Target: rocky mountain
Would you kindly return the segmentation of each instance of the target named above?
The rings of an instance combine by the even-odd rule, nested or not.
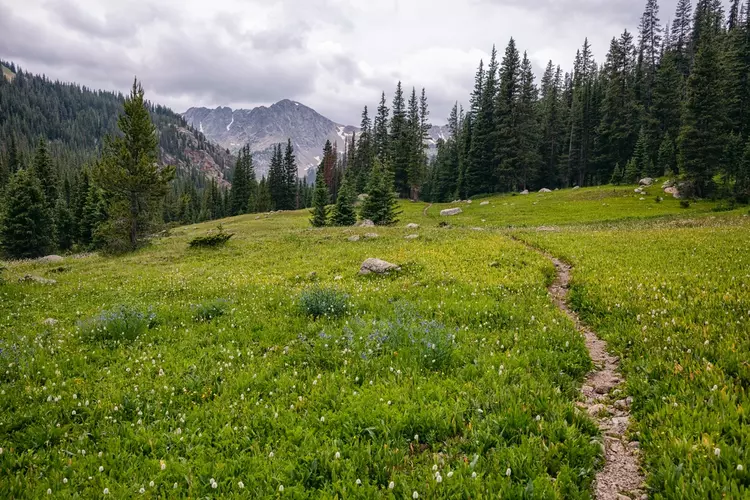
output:
[[[241,109],[233,110],[229,107],[207,108],[191,108],[182,115],[187,123],[211,140],[234,153],[248,143],[253,151],[257,172],[266,173],[269,164],[273,146],[278,143],[286,143],[287,139],[291,139],[294,146],[301,175],[305,174],[307,170],[318,165],[320,161],[324,144],[328,140],[337,145],[339,151],[343,152],[347,140],[351,141],[351,135],[359,129],[355,127],[338,124],[301,103],[285,99],[268,107],[262,106],[252,109]]]

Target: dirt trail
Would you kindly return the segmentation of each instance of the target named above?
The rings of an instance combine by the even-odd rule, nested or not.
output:
[[[427,205],[423,211],[423,216],[427,216],[427,211],[431,208],[433,204],[431,203],[428,205]]]
[[[609,394],[623,381],[618,372],[619,359],[607,353],[607,344],[581,321],[577,313],[570,308],[567,301],[570,280],[571,266],[547,254],[543,254],[556,266],[556,279],[548,289],[556,306],[566,314],[584,336],[587,348],[596,368],[587,377],[581,389],[584,400],[576,404],[596,420],[604,438],[605,452],[605,466],[597,474],[594,486],[595,498],[599,500],[626,500],[630,498],[648,498],[644,491],[644,479],[639,466],[638,442],[628,442],[625,435],[630,422],[630,409],[631,398],[616,400]]]

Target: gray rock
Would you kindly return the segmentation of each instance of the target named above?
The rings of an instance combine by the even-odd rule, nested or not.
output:
[[[55,326],[58,322],[59,321],[53,318],[47,318],[41,323],[45,326],[51,326],[49,327]]]
[[[408,229],[417,229],[421,226],[418,224],[414,223],[410,223],[406,225],[407,230]]]
[[[56,284],[57,282],[56,280],[30,275],[26,275],[21,278],[19,278],[19,282],[25,282],[41,284]]]
[[[353,235],[348,238],[348,241],[352,242],[356,242],[360,241],[360,236],[358,235]]]
[[[547,188],[543,188],[541,189],[540,189],[539,193],[552,193],[552,190],[551,190]]]
[[[664,189],[675,186],[675,181],[673,180],[667,180],[662,184],[662,188]]]
[[[471,230],[476,231],[484,231],[484,228],[478,227],[472,227]]]
[[[361,266],[359,273],[361,275],[367,275],[372,273],[379,274],[387,274],[393,271],[400,271],[401,269],[399,266],[377,258],[367,258]]]
[[[364,219],[359,225],[359,227],[375,227],[375,225],[373,221],[368,219]]]
[[[380,236],[376,233],[367,233],[363,236],[368,239],[375,239],[379,237]]]
[[[38,259],[39,262],[44,263],[59,263],[64,261],[64,258],[58,255],[47,255],[49,256],[42,257]]]
[[[471,204],[473,203],[472,200],[467,200],[466,202],[467,204]]]
[[[640,180],[639,183],[640,186],[645,186],[647,187],[652,185],[654,181],[654,179],[649,177],[647,177]]]
[[[486,206],[490,204],[490,202],[488,201],[484,201],[480,203],[480,206]]]
[[[405,235],[405,239],[410,240],[418,239],[419,238],[419,234],[411,234],[406,236]]]
[[[461,208],[452,208],[450,209],[446,209],[441,211],[440,214],[442,216],[454,216],[462,213],[463,212]]]
[[[525,190],[519,193],[522,195],[528,195],[529,193],[529,191],[527,190]]]
[[[580,186],[576,186],[578,185],[575,186],[571,189],[576,190],[580,189]]]
[[[666,188],[665,187],[664,191],[666,194],[670,194],[671,195],[675,198],[680,198],[681,196],[679,191],[677,187],[673,186],[670,186]]]

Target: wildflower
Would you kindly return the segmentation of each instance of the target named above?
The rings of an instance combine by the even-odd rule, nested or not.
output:
[[[721,452],[720,448],[714,448],[714,455],[718,457],[720,456]]]
[[[512,468],[507,468],[505,473],[507,477],[510,477],[512,472],[511,469]]]
[[[48,488],[47,490],[47,494],[50,495],[52,494],[52,492],[51,488]]]
[[[447,474],[447,477],[450,478],[454,475],[454,472],[453,471],[449,471]]]
[[[477,473],[476,472],[472,472],[472,473],[471,477],[474,478],[478,477],[477,476]]]
[[[442,476],[438,473],[437,475],[436,473],[436,481],[437,483],[441,483],[443,479],[442,480]]]
[[[538,414],[535,418],[535,419],[537,422],[541,420],[541,416],[539,415]]]
[[[155,484],[153,480],[149,482],[149,487],[153,488]]]
[[[285,491],[284,490],[284,486],[283,485],[279,485],[278,491],[281,492]]]
[[[432,469],[433,471],[437,471],[438,469],[438,465],[436,464],[434,465],[433,465]]]
[[[320,422],[325,422],[325,418],[326,417],[322,416],[321,415]]]
[[[166,468],[166,462],[164,460],[160,460],[160,468],[161,470],[165,470]]]
[[[177,489],[178,487],[178,483],[175,482],[173,485],[173,489]]]
[[[412,498],[416,500],[417,499],[419,498],[419,495],[417,491],[413,491]]]
[[[395,488],[395,483],[394,481],[390,481],[388,487],[388,488],[392,490],[393,489]]]
[[[340,457],[340,452],[337,451],[335,454],[335,459],[339,459]]]
[[[145,488],[141,487],[139,490],[140,495],[141,494],[144,494],[145,492]]]
[[[210,486],[214,489],[215,489],[219,486],[218,485],[213,477],[212,479],[211,477],[210,482]]]
[[[744,468],[742,464],[738,464],[736,468],[736,470],[741,472],[742,470],[743,472]]]
[[[108,495],[109,494],[109,490],[108,488],[104,488],[103,493],[104,495]]]
[[[244,485],[245,486],[243,482],[241,481],[238,482],[238,486],[240,489],[244,489]]]
[[[272,450],[269,454],[269,458],[273,458],[274,456],[274,454]]]
[[[100,471],[98,472],[102,472],[104,471],[104,467],[102,466],[100,466],[98,470]]]
[[[68,483],[68,479],[67,478],[63,478],[63,483],[66,484]]]
[[[361,486],[362,483],[360,479],[358,477],[355,482],[357,486]]]

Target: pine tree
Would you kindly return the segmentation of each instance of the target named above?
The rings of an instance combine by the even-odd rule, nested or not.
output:
[[[143,87],[135,80],[130,94],[124,101],[124,112],[117,121],[122,136],[108,140],[102,160],[95,170],[96,181],[107,193],[111,207],[117,210],[117,215],[112,220],[110,237],[126,242],[122,248],[135,249],[145,233],[156,207],[168,192],[168,184],[174,177],[174,167],[159,167],[157,151],[158,142],[156,131],[145,103]]]
[[[619,163],[617,163],[614,168],[612,176],[609,182],[614,185],[620,185],[623,181],[625,176],[624,172],[621,168]]]
[[[520,89],[521,59],[514,40],[512,37],[506,49],[500,69],[500,86],[495,106],[496,122],[496,140],[495,163],[497,170],[492,183],[503,191],[514,190],[516,186],[517,168],[519,161],[518,143],[519,139],[517,126],[518,114],[517,106],[519,101]]]
[[[718,40],[709,31],[704,29],[696,57],[693,70],[688,80],[681,130],[679,138],[679,155],[680,171],[693,183],[697,196],[709,195],[712,188],[712,178],[716,172],[724,150],[723,133],[726,118],[723,106],[723,98],[721,94],[721,70],[719,59]]]
[[[267,182],[272,201],[271,206],[271,210],[281,210],[285,205],[287,195],[286,186],[286,175],[284,169],[283,156],[281,144],[278,144],[273,147],[273,152],[269,170]]]
[[[392,176],[389,169],[382,166],[377,159],[374,164],[373,169],[366,191],[367,196],[362,205],[360,211],[360,217],[365,220],[369,219],[377,225],[390,225],[395,224],[398,220],[397,216],[399,214],[397,202],[392,187],[393,183]]]
[[[496,173],[496,159],[495,155],[497,128],[496,104],[498,80],[498,65],[496,49],[493,45],[490,62],[485,72],[481,62],[477,75],[477,81],[475,85],[475,93],[472,97],[472,110],[473,126],[471,140],[464,181],[467,196],[492,192],[497,184]]]
[[[658,156],[656,164],[657,168],[666,175],[673,176],[677,170],[676,154],[674,140],[668,132],[663,139],[658,152]]]
[[[238,154],[236,163],[232,178],[232,185],[230,193],[231,201],[231,215],[235,216],[248,213],[248,205],[250,198],[251,188],[249,180],[250,176],[247,170],[248,166],[248,162],[246,154],[249,154],[249,148],[246,146],[241,149]]]
[[[57,201],[58,193],[58,179],[48,151],[46,141],[40,138],[34,158],[34,167],[33,172],[39,180],[42,187],[47,205],[50,210],[54,210]]]
[[[284,210],[292,210],[296,209],[296,189],[297,185],[298,171],[294,149],[291,142],[291,139],[288,139],[284,155],[283,165],[285,194],[284,205]]]
[[[5,253],[12,258],[33,258],[45,255],[54,249],[53,217],[40,182],[34,174],[28,169],[22,169],[12,176],[5,191],[5,200],[0,218],[0,245]]]
[[[517,107],[518,117],[517,123],[518,151],[518,163],[519,167],[517,175],[520,186],[526,190],[535,179],[541,163],[538,146],[540,140],[537,110],[538,90],[534,82],[534,76],[531,63],[526,53],[524,53],[520,74],[520,93]]]
[[[671,40],[668,41],[670,49],[675,55],[675,64],[679,72],[687,79],[689,72],[692,58],[690,53],[692,45],[692,0],[678,0],[671,31]]]
[[[75,229],[72,212],[68,203],[63,197],[59,197],[56,202],[54,213],[56,244],[59,249],[65,251],[71,249],[74,243],[75,233]]]
[[[258,184],[257,193],[254,210],[255,212],[259,212],[261,213],[270,211],[272,208],[272,201],[268,183],[264,175]]]
[[[404,97],[401,83],[399,80],[397,86],[392,105],[392,115],[390,125],[390,132],[389,139],[390,143],[389,160],[389,164],[394,175],[395,188],[399,195],[406,197],[409,191],[408,184],[409,152],[409,144],[410,140],[408,130],[406,107],[406,103]]]
[[[382,163],[388,162],[390,148],[389,133],[388,129],[389,119],[389,109],[386,104],[386,97],[384,91],[381,96],[381,100],[377,110],[377,115],[374,122],[373,133],[373,152]]]
[[[368,113],[368,109],[366,105],[362,114],[362,118],[360,126],[360,133],[356,148],[354,163],[354,190],[356,194],[364,192],[374,158],[372,125]]]
[[[636,183],[641,175],[641,172],[638,163],[635,158],[630,159],[627,163],[623,174],[622,181],[627,184],[631,184]]]
[[[351,226],[355,224],[357,220],[355,208],[355,195],[351,187],[348,176],[345,176],[339,191],[337,199],[331,214],[331,224],[335,226]]]
[[[540,102],[541,122],[541,128],[540,149],[541,161],[536,184],[553,188],[558,186],[559,168],[564,140],[564,128],[563,112],[565,104],[562,99],[562,73],[560,67],[555,68],[550,60],[541,81],[541,98]]]
[[[313,227],[323,227],[327,225],[328,219],[328,213],[329,193],[325,181],[324,168],[322,164],[317,170],[313,198],[313,208],[311,212],[312,218],[311,216],[310,222]]]

